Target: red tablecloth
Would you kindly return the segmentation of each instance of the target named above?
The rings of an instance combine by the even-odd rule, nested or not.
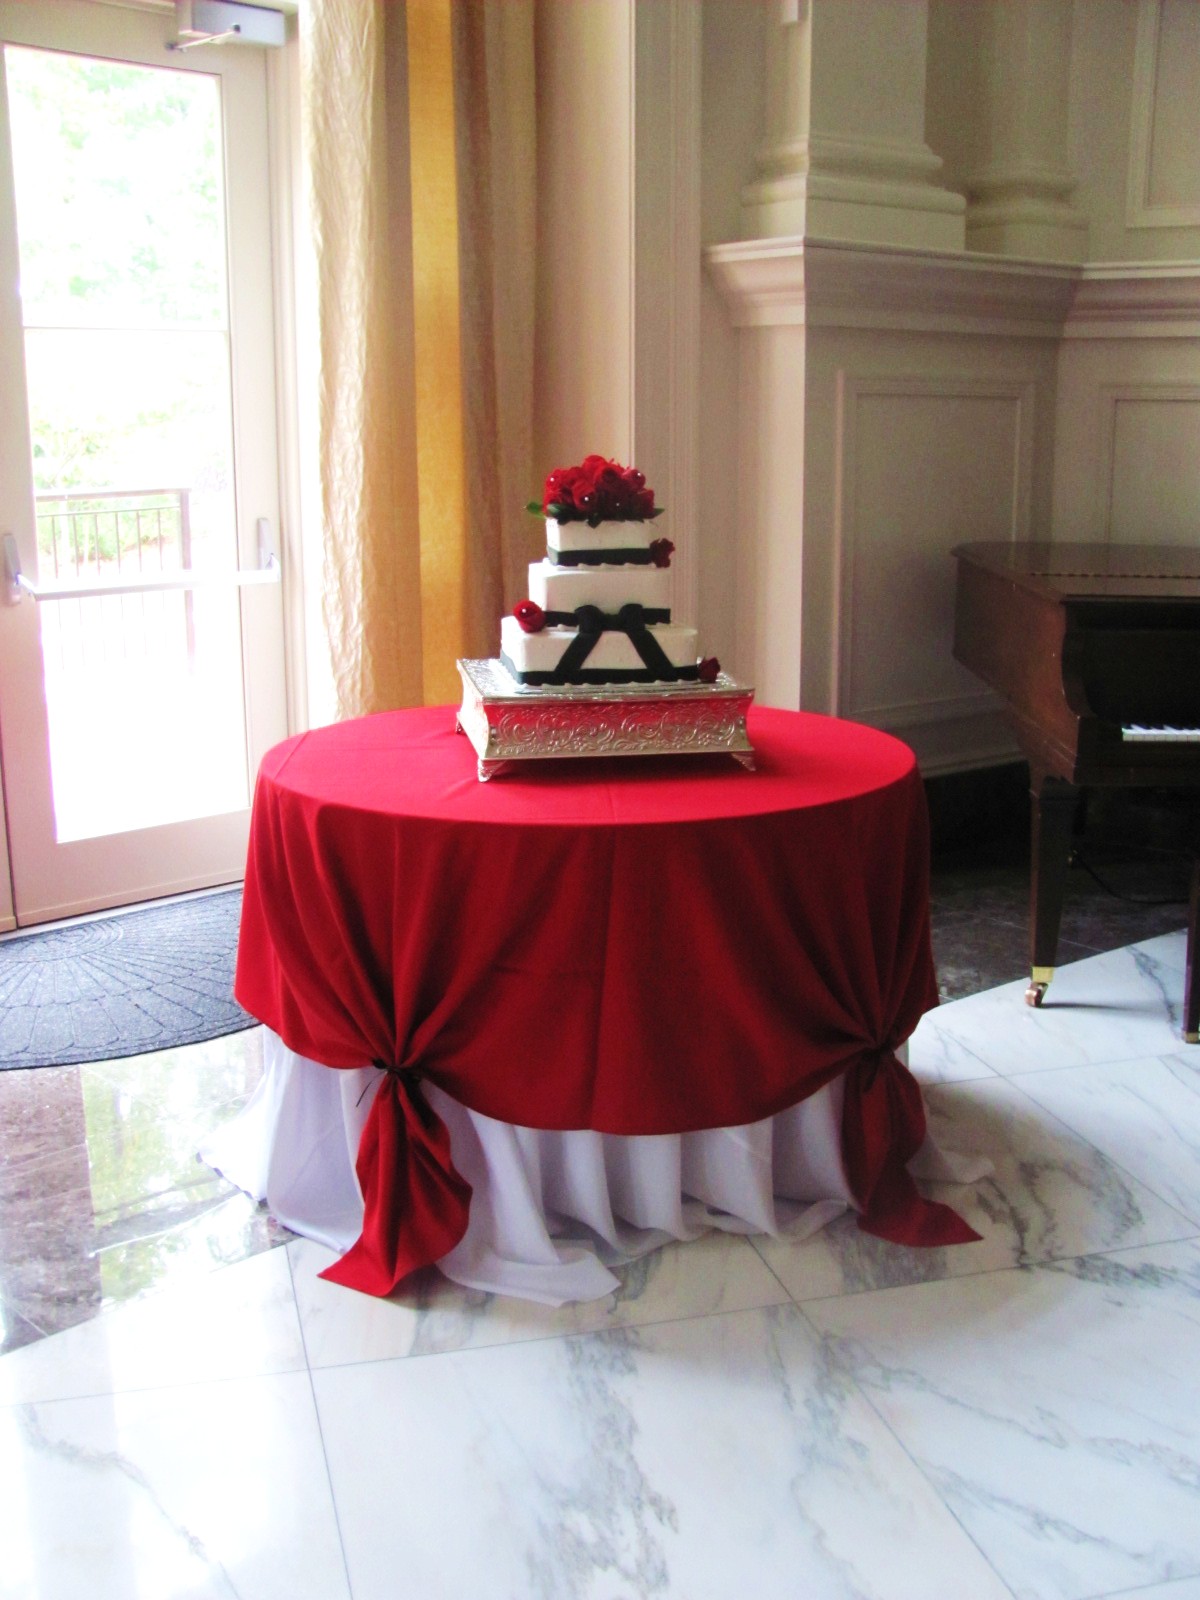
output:
[[[385,1295],[406,1273],[447,1253],[464,1234],[471,1191],[453,1169],[446,1132],[419,1089],[425,1077],[477,1113],[524,1126],[644,1135],[741,1124],[773,1115],[845,1073],[843,1153],[864,1228],[900,1242],[943,1244],[976,1237],[950,1209],[920,1198],[905,1167],[925,1136],[920,1090],[893,1052],[937,999],[929,936],[927,826],[923,790],[911,751],[884,733],[823,716],[753,708],[749,724],[760,770],[749,774],[724,756],[537,763],[479,783],[473,747],[455,731],[453,709],[430,708],[377,715],[300,735],[274,748],[263,761],[254,802],[236,980],[237,999],[297,1052],[338,1069],[376,1065],[385,1071],[357,1157],[365,1209],[363,1237],[325,1276]]]

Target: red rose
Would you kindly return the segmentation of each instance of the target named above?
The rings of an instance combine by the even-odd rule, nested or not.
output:
[[[589,478],[581,476],[571,487],[570,496],[570,502],[575,509],[586,516],[591,515],[595,509],[597,498],[595,486]]]
[[[671,556],[676,548],[671,540],[664,538],[654,540],[650,545],[649,550],[655,567],[664,568],[669,567]]]
[[[595,474],[594,481],[597,492],[603,499],[614,503],[623,502],[627,498],[623,474],[618,467],[611,463],[605,463]]]
[[[542,502],[529,502],[529,511],[557,517],[560,522],[587,520],[593,525],[602,520],[647,520],[659,514],[661,508],[655,508],[653,491],[646,488],[644,475],[636,468],[626,468],[616,461],[591,453],[579,465],[554,469],[545,479]]]
[[[569,488],[570,470],[559,469],[550,473],[545,480],[543,503],[543,511],[549,516],[551,506],[569,507],[571,503]]]
[[[522,630],[528,633],[535,633],[541,631],[546,625],[545,613],[541,607],[530,599],[526,598],[520,601],[513,609],[513,614]]]
[[[717,680],[720,670],[720,664],[718,659],[714,657],[701,659],[698,665],[698,675],[701,682],[708,683],[713,683]]]

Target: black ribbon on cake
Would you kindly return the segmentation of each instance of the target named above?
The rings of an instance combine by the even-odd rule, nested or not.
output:
[[[574,567],[582,565],[655,565],[655,554],[647,547],[643,546],[613,549],[582,549],[570,551],[557,549],[547,546],[547,559],[555,565]]]
[[[646,607],[630,601],[615,614],[603,612],[595,605],[583,605],[570,612],[548,610],[544,613],[547,626],[577,626],[578,634],[567,647],[553,671],[513,672],[519,681],[534,686],[547,685],[625,683],[668,681],[692,681],[698,678],[698,665],[674,666],[649,630],[652,624],[670,622],[670,609]],[[629,637],[644,665],[641,669],[588,669],[585,663],[603,634],[611,631],[621,632]]]

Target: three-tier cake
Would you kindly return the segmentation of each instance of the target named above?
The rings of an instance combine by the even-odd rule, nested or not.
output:
[[[696,628],[672,621],[670,560],[675,546],[653,527],[662,510],[639,470],[593,454],[578,465],[549,473],[542,498],[527,508],[546,519],[546,556],[528,567],[528,593],[501,622],[500,660],[459,662],[465,693],[459,723],[479,751],[481,779],[509,760],[572,755],[732,752],[747,767],[753,764],[744,718],[753,693],[723,675],[716,659],[699,657]]]

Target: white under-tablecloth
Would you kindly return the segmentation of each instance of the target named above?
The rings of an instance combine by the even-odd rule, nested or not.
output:
[[[671,1240],[691,1240],[709,1229],[801,1237],[818,1230],[852,1204],[839,1150],[843,1085],[840,1078],[786,1112],[753,1124],[674,1135],[623,1136],[584,1131],[545,1131],[505,1124],[471,1111],[428,1082],[422,1088],[449,1131],[454,1164],[473,1189],[467,1233],[438,1265],[448,1278],[464,1286],[558,1305],[605,1296],[619,1284],[609,1267],[633,1259]],[[376,1069],[334,1070],[292,1053],[270,1029],[265,1031],[265,1073],[248,1104],[201,1147],[201,1158],[268,1208],[285,1227],[343,1253],[360,1235],[364,1204],[354,1168],[360,1135],[381,1076]],[[980,1175],[980,1165],[933,1153],[926,1145],[923,1175],[967,1180]]]

